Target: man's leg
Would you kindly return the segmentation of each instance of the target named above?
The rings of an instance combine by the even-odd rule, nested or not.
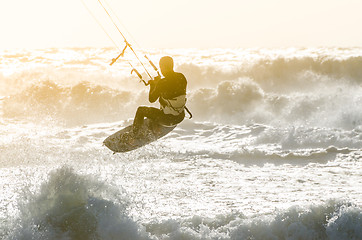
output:
[[[141,126],[142,126],[144,118],[146,117],[150,119],[155,121],[159,121],[162,118],[163,112],[159,109],[153,107],[149,107],[141,106],[137,109],[133,124],[133,130],[134,134],[138,135]]]

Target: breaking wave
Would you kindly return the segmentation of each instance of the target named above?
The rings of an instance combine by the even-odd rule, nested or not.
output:
[[[45,81],[38,84],[30,86],[20,93],[12,96],[4,100],[3,109],[5,117],[22,119],[25,118],[35,119],[50,118],[56,120],[63,120],[70,124],[80,124],[100,122],[105,122],[121,120],[126,115],[132,111],[138,96],[133,96],[131,92],[115,90],[97,85],[93,85],[88,82],[82,82],[70,87],[62,86],[51,81]]]
[[[128,200],[124,193],[106,186],[98,181],[93,180],[89,177],[78,175],[71,169],[67,167],[63,167],[50,174],[48,181],[42,184],[38,193],[33,194],[28,192],[20,204],[20,217],[17,222],[15,229],[11,233],[8,239],[40,239],[71,239],[75,240],[96,239],[114,239],[120,236],[124,239],[148,239],[146,233],[138,223],[128,216],[127,211]]]
[[[37,239],[41,240],[50,239],[100,239],[104,240],[111,239],[223,239],[334,239],[362,239],[362,210],[356,206],[347,202],[331,200],[323,204],[310,206],[305,208],[292,207],[285,211],[280,211],[273,215],[249,216],[236,212],[211,217],[195,216],[183,219],[171,219],[160,221],[142,222],[134,220],[127,208],[131,203],[125,191],[112,188],[88,176],[80,175],[68,167],[63,167],[50,173],[48,180],[42,184],[39,190],[34,193],[26,191],[20,205],[19,219],[14,219],[14,226],[9,227],[4,239]]]
[[[148,224],[146,229],[153,232],[156,232],[160,239],[236,239],[240,240],[247,239],[263,240],[266,239],[328,239],[332,240],[343,239],[358,239],[362,237],[362,233],[360,226],[362,219],[362,210],[348,203],[342,203],[331,201],[324,205],[314,206],[304,209],[293,207],[286,211],[273,216],[261,218],[257,217],[247,217],[240,213],[235,213],[227,215],[220,215],[213,218],[206,218],[195,216],[193,218],[179,221],[172,220],[168,220],[161,223]]]
[[[252,123],[286,126],[319,126],[353,129],[362,125],[362,90],[361,86],[362,76],[362,49],[322,49],[296,49],[276,50],[258,49],[254,50],[194,51],[185,56],[181,50],[168,53],[175,56],[176,70],[184,73],[188,80],[188,105],[196,120],[242,125]],[[113,50],[107,49],[97,51],[90,49],[68,49],[55,52],[60,59],[55,59],[51,52],[46,52],[40,61],[38,57],[42,53],[27,53],[27,59],[33,59],[34,66],[15,73],[0,77],[1,95],[7,96],[3,101],[3,116],[10,118],[30,118],[41,119],[48,118],[72,124],[84,124],[98,122],[122,120],[132,118],[138,105],[150,105],[147,101],[147,89],[130,76],[127,66],[122,65],[117,69],[108,69],[106,63]],[[5,55],[1,57],[13,64],[18,63],[19,56]],[[164,53],[155,52],[156,57]],[[36,64],[39,60],[42,65]]]
[[[236,81],[221,81],[216,88],[202,88],[189,92],[188,105],[194,115],[196,120],[203,121],[242,125],[255,123],[282,126],[299,126],[334,127],[352,129],[362,125],[362,110],[360,88],[340,88],[330,89],[326,92],[292,93],[285,95],[265,92],[258,84],[248,78]],[[131,118],[139,105],[151,105],[146,102],[147,92],[143,90],[137,92],[115,89],[86,82],[82,82],[70,87],[62,86],[51,81],[45,81],[28,88],[3,100],[3,116],[8,118],[29,119],[50,119],[74,125],[125,120]]]

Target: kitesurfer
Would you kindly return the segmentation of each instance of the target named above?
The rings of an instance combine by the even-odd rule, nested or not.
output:
[[[164,78],[158,77],[148,82],[150,84],[149,101],[152,103],[159,100],[160,108],[158,108],[143,106],[138,107],[133,124],[133,131],[135,135],[140,134],[140,129],[145,117],[150,119],[164,126],[173,126],[178,124],[184,119],[185,115],[186,93],[187,81],[184,75],[181,73],[173,71],[174,63],[173,58],[166,56],[161,58],[159,64],[161,72]]]

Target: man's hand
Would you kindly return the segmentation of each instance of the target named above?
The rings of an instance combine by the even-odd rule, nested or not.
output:
[[[160,76],[156,76],[153,80],[149,80],[148,82],[150,85],[154,85],[158,83],[158,81],[162,78]]]

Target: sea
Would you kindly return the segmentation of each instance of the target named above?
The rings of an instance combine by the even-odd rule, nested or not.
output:
[[[0,52],[0,239],[9,240],[108,240],[112,239],[143,240],[212,240],[342,239],[362,239],[362,48],[319,47],[315,48],[173,49],[148,49],[147,55],[156,65],[161,57],[166,55],[174,57],[175,70],[184,74],[188,81],[187,107],[192,113],[168,135],[148,145],[130,152],[114,154],[102,144],[106,137],[132,123],[137,107],[141,105],[159,107],[148,102],[148,89],[131,70],[130,63],[148,80],[144,70],[127,49],[126,55],[110,67],[110,61],[120,53],[117,48],[52,48],[32,50],[4,50]],[[141,59],[152,76],[158,75],[139,53]]]

